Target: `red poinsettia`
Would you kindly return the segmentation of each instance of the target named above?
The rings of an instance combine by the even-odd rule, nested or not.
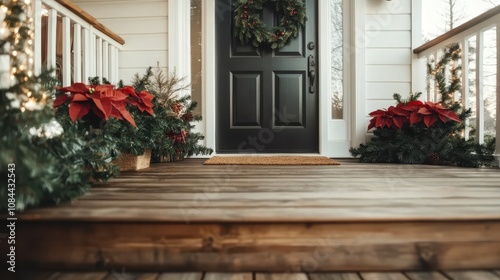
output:
[[[444,124],[445,123],[450,120],[457,122],[462,122],[456,114],[456,113],[440,104],[441,103],[426,102],[417,110],[411,113],[410,118],[410,124],[414,124],[423,121],[426,126],[429,127],[434,124],[437,120],[441,120]]]
[[[69,101],[69,115],[72,121],[74,122],[89,114],[93,114],[97,117],[106,120],[112,117],[122,120],[125,120],[134,126],[136,126],[134,119],[127,110],[126,106],[126,102],[128,95],[119,90],[115,90],[113,85],[103,85],[91,86],[80,83],[76,83],[71,86],[67,87],[58,88],[59,91],[67,94],[60,94],[56,99],[53,106],[56,108]]]
[[[124,93],[128,96],[127,101],[129,105],[135,106],[142,112],[147,111],[150,115],[154,115],[152,99],[153,101],[154,97],[154,96],[148,92],[144,90],[138,93],[136,91],[132,86],[127,86],[120,89],[118,89],[118,91],[122,91]]]
[[[393,127],[402,128],[404,124],[408,123],[412,125],[422,122],[428,127],[434,124],[438,119],[445,123],[450,120],[460,122],[459,118],[455,112],[439,103],[427,102],[416,100],[406,103],[399,103],[396,107],[392,106],[385,110],[377,110],[370,113],[371,119],[368,129],[375,128]]]
[[[402,128],[404,124],[408,121],[409,112],[403,109],[404,104],[400,103],[396,107],[392,106],[385,110],[377,110],[370,113],[370,116],[373,117],[370,122],[368,129],[374,128],[374,127],[378,128],[382,128],[386,127],[390,128],[393,127]]]

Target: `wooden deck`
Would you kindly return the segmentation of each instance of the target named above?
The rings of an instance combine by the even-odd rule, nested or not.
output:
[[[84,273],[51,272],[26,274],[21,276],[21,280],[122,280],[500,280],[500,271],[454,271],[432,272],[393,272],[389,273],[371,272],[355,272],[333,273],[255,273],[210,273],[197,272],[189,273],[132,273],[125,270],[119,271],[114,270],[110,272]]]
[[[126,173],[108,183],[94,187],[91,192],[72,204],[30,211],[18,216],[20,222],[17,229],[17,258],[19,267],[65,270],[120,271],[171,271],[246,272],[397,271],[392,278],[378,278],[367,273],[362,279],[413,279],[399,271],[431,270],[500,269],[500,169],[471,169],[433,166],[362,164],[352,161],[343,161],[341,166],[205,166],[199,158],[176,163],[157,164],[146,170]],[[491,278],[456,278],[440,276],[416,279],[500,279],[491,272],[483,272]],[[311,279],[360,279],[354,278],[324,278],[311,276]],[[263,276],[255,279],[282,279]]]

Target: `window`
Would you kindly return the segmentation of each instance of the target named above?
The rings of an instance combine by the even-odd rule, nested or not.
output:
[[[344,49],[343,45],[344,39],[343,9],[344,5],[344,0],[330,0],[330,9],[331,13],[330,17],[331,31],[331,75],[332,73],[331,86],[332,112],[332,119],[344,119]]]

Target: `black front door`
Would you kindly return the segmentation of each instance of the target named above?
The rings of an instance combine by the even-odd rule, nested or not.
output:
[[[217,128],[217,145],[216,149],[218,153],[318,153],[319,139],[318,123],[317,58],[317,33],[316,28],[317,0],[305,0],[308,20],[300,35],[283,48],[276,50],[265,48],[258,49],[248,45],[243,45],[233,35],[233,23],[234,17],[232,8],[223,9],[220,7],[234,7],[235,0],[216,0],[216,38],[217,88],[216,92]],[[263,20],[269,27],[278,22],[278,15],[270,7],[263,10]]]

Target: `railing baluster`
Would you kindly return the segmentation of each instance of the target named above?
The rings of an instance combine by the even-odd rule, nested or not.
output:
[[[479,31],[476,35],[476,134],[478,143],[484,143],[484,127],[485,129],[484,120],[484,83],[483,79],[484,69],[483,65],[484,53],[484,31]]]
[[[90,52],[89,58],[90,64],[89,63],[90,71],[90,75],[87,77],[85,77],[86,81],[89,77],[97,76],[97,38],[95,34],[93,32],[93,27],[91,27],[90,30],[90,38],[91,36],[90,43],[89,53]]]
[[[468,38],[464,38],[461,43],[462,53],[462,86],[461,95],[463,108],[470,108],[469,95],[469,85],[470,87],[469,78],[470,73],[469,64],[469,42]],[[470,129],[470,122],[467,118],[465,125],[464,135],[465,139],[469,139]]]
[[[74,82],[82,82],[82,54],[81,50],[82,46],[82,32],[81,25],[75,22],[74,26],[73,49],[74,47],[73,57],[74,65],[73,74],[73,78]]]
[[[71,67],[71,21],[69,17],[62,17],[62,54],[63,52],[62,59],[62,82],[63,86],[67,86],[71,85],[72,70]]]
[[[53,9],[49,9],[48,14],[48,19],[47,50],[47,67],[50,68],[54,69],[56,68],[57,36],[57,10]]]
[[[115,51],[115,47],[111,45],[109,45],[109,54],[110,58],[109,71],[109,79],[111,83],[116,83],[117,78],[115,69],[114,67],[117,59]]]
[[[100,76],[108,79],[110,78],[109,71],[109,50],[108,43],[107,41],[103,41],[102,46],[102,76]]]
[[[430,101],[437,102],[438,99],[439,101],[439,89],[438,84],[436,80],[434,80],[434,95],[432,100]],[[434,67],[438,64],[439,56],[439,51],[436,51],[434,54]]]
[[[87,82],[88,77],[92,76],[91,75],[91,51],[92,53],[91,47],[90,30],[86,28],[84,28],[83,33],[83,48],[82,53],[83,57],[82,62],[82,82]]]
[[[96,76],[100,77],[101,79],[103,76],[103,53],[102,46],[103,46],[101,38],[97,38],[96,41]]]

